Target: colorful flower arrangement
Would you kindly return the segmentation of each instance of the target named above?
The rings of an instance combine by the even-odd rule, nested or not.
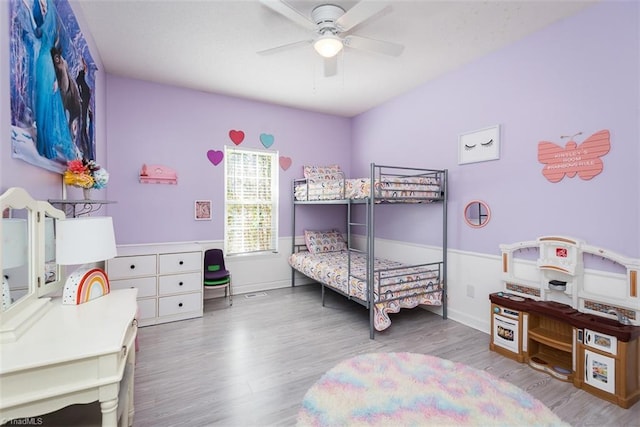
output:
[[[64,184],[71,185],[87,189],[101,189],[105,187],[108,182],[109,178],[108,172],[93,160],[85,161],[87,160],[77,159],[68,162],[67,169],[64,173]]]

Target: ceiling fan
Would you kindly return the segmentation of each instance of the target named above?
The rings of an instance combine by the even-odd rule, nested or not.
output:
[[[349,47],[396,57],[402,53],[404,46],[396,43],[363,37],[350,33],[354,28],[377,16],[390,11],[391,7],[389,3],[384,1],[361,0],[347,11],[335,4],[321,4],[312,9],[310,18],[306,16],[283,0],[260,0],[262,4],[312,32],[308,39],[303,40],[260,51],[257,54],[266,55],[276,53],[289,49],[312,44],[318,54],[324,58],[324,75],[328,77],[337,74],[337,55],[345,46]]]

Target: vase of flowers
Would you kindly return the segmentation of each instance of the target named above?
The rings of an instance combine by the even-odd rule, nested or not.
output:
[[[108,182],[109,178],[108,172],[93,160],[76,159],[68,162],[67,169],[64,173],[63,178],[65,184],[83,188],[83,194],[85,199],[90,199],[90,193],[91,189],[101,189],[105,187]]]

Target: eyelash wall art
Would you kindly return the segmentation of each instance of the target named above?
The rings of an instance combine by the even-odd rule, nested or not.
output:
[[[480,143],[480,146],[483,147],[490,147],[493,145],[494,141],[495,140],[491,139],[490,140],[484,143]],[[477,145],[477,144],[470,145],[466,144],[464,146],[465,150],[470,150],[474,149]]]
[[[458,163],[461,164],[473,163],[499,159],[500,149],[500,125],[496,125],[489,127],[460,134],[458,141]]]

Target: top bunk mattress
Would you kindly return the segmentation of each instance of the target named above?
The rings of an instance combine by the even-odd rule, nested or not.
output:
[[[371,178],[341,179],[309,179],[294,180],[294,196],[296,201],[312,201],[358,199],[364,199],[371,196]],[[420,203],[437,200],[442,196],[440,180],[436,177],[430,176],[428,177],[386,177],[375,180],[374,193],[375,198],[387,202]]]

